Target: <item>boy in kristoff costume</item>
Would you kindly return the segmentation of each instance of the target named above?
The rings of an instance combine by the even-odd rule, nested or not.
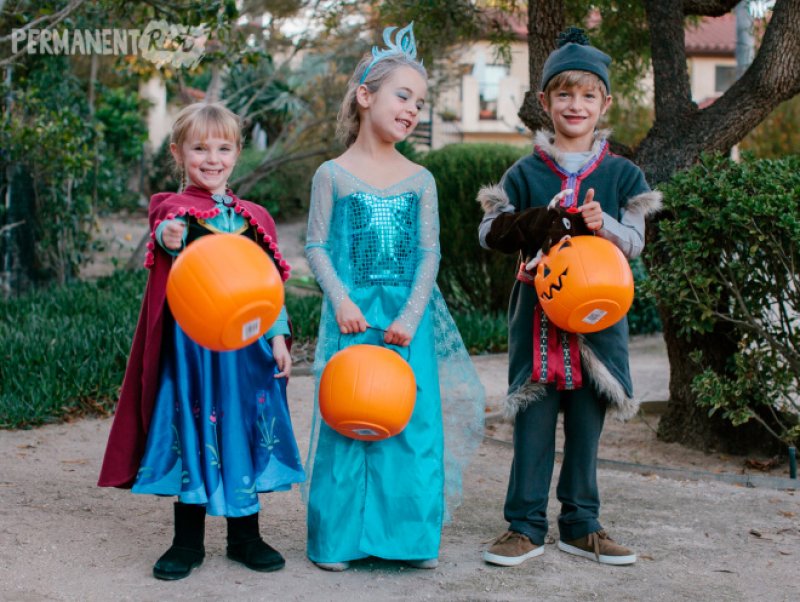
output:
[[[580,209],[572,218],[581,227],[616,244],[629,260],[639,255],[644,247],[645,217],[660,208],[660,193],[651,191],[640,169],[626,159],[609,153],[608,131],[596,130],[597,122],[611,104],[608,67],[612,59],[589,44],[581,29],[571,28],[559,36],[559,46],[545,62],[539,97],[553,124],[554,132],[538,131],[533,153],[516,162],[503,176],[500,185],[482,189],[478,196],[485,213],[479,229],[481,246],[507,253],[518,252],[523,260],[511,294],[509,312],[509,392],[506,410],[515,417],[513,461],[504,512],[509,528],[483,553],[485,562],[510,567],[543,553],[548,526],[546,512],[555,452],[555,433],[559,409],[564,411],[565,445],[557,492],[561,505],[558,549],[606,564],[624,565],[636,562],[635,553],[611,540],[598,521],[600,502],[596,476],[598,444],[607,408],[626,419],[636,414],[639,405],[633,398],[628,359],[628,327],[626,318],[602,331],[585,335],[562,332],[549,322],[538,303],[532,280],[541,248],[555,241],[540,226],[548,205]],[[564,224],[573,233],[577,227]]]

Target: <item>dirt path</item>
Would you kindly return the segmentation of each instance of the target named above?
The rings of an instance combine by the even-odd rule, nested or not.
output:
[[[502,508],[511,455],[499,423],[491,439],[485,440],[465,477],[465,499],[452,524],[444,528],[439,569],[424,572],[382,561],[357,562],[349,572],[333,574],[320,571],[305,558],[305,510],[298,491],[262,495],[262,534],[288,557],[286,569],[272,574],[254,573],[224,557],[224,520],[208,519],[206,562],[186,580],[167,584],[151,578],[151,566],[171,540],[171,500],[94,487],[110,421],[89,419],[30,431],[0,432],[0,600],[347,600],[579,600],[795,600],[800,586],[800,498],[795,491],[744,487],[709,481],[682,481],[602,468],[599,475],[604,504],[601,518],[611,534],[639,552],[640,561],[632,567],[608,567],[566,555],[549,544],[544,555],[511,570],[487,566],[479,558],[485,542],[505,529]],[[618,433],[651,432],[646,425],[608,423],[600,455],[638,461],[680,456],[679,450],[653,449],[644,435],[623,437]],[[307,445],[313,383],[311,377],[295,377],[289,390],[297,437],[302,448]],[[492,405],[499,401],[506,372],[503,357],[475,358]],[[693,459],[705,469],[740,471],[741,460],[701,455]],[[663,361],[657,370],[634,372],[653,383],[663,378]],[[550,501],[551,535],[556,536],[557,503]],[[648,339],[635,343],[645,347],[656,344]]]

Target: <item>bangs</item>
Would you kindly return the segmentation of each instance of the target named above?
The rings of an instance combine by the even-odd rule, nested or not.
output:
[[[203,140],[211,138],[219,138],[233,142],[237,148],[241,148],[241,130],[239,117],[223,106],[216,104],[208,104],[198,103],[185,108],[178,117],[173,130],[173,142],[179,145],[188,138]]]
[[[548,94],[554,90],[564,88],[583,87],[599,89],[605,98],[607,94],[606,87],[602,80],[596,75],[587,71],[577,70],[568,70],[555,75],[547,84],[547,88],[545,92]]]

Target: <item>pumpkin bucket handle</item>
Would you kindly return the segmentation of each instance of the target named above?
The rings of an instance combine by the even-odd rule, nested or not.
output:
[[[381,337],[379,345],[387,348],[399,354],[406,362],[410,362],[411,343],[406,348],[406,353],[405,358],[401,351],[402,347],[392,344],[385,344]],[[342,336],[357,336],[366,334],[364,333],[360,333],[340,333],[337,344],[337,351],[342,350]],[[386,329],[368,325],[366,330],[373,330],[381,333],[385,333]],[[376,343],[367,343],[371,345]]]

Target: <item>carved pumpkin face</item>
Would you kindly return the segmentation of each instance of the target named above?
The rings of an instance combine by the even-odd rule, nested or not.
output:
[[[576,236],[555,244],[538,265],[534,282],[539,302],[548,318],[562,330],[584,333],[595,332],[613,325],[625,316],[632,303],[634,291],[633,276],[626,258],[614,244],[597,236]]]

